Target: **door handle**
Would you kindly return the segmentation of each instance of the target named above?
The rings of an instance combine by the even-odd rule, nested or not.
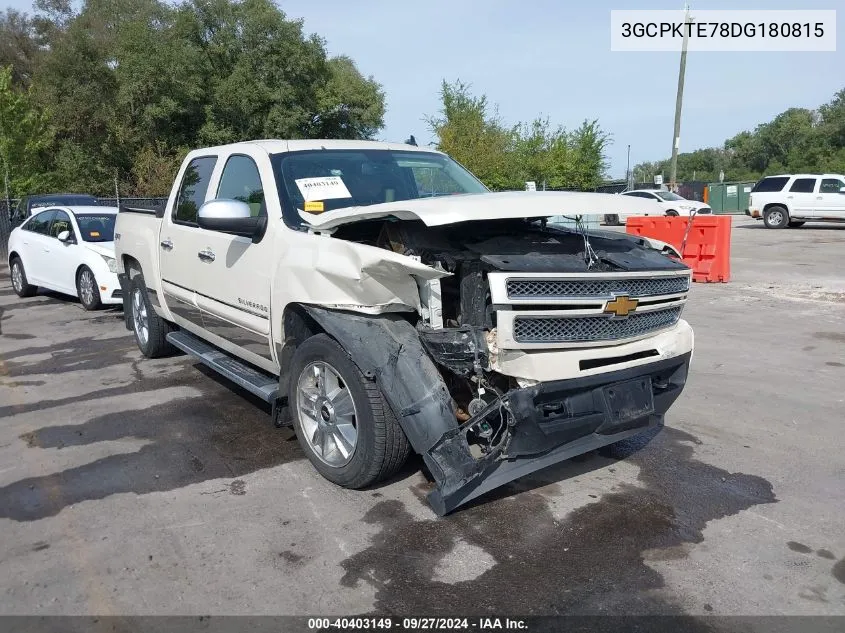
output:
[[[816,200],[823,200],[823,197],[822,196],[818,196],[817,195]]]
[[[201,260],[206,261],[215,261],[215,255],[210,249],[206,249],[198,252],[198,256]]]
[[[160,242],[160,246],[164,249],[166,250],[170,250],[173,248],[173,244],[171,240],[167,239],[165,240]]]
[[[787,196],[787,199],[792,199],[795,197],[793,196]]]

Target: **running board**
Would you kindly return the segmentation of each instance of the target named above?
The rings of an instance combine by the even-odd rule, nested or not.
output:
[[[207,366],[254,395],[271,404],[275,403],[278,393],[279,379],[269,374],[262,372],[191,334],[184,331],[174,331],[166,335],[167,341],[184,352],[195,357]]]

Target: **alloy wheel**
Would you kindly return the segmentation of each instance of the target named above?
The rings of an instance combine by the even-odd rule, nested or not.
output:
[[[344,466],[352,459],[357,445],[358,436],[356,407],[349,389],[335,368],[323,361],[315,361],[306,366],[301,373],[297,385],[297,410],[301,429],[310,448],[319,459],[330,466],[337,468]]]

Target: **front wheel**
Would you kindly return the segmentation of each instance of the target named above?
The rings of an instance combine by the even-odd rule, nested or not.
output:
[[[37,291],[37,286],[29,285],[22,261],[16,256],[11,263],[11,276],[13,288],[16,294],[22,298],[31,297],[35,295]]]
[[[132,327],[139,350],[148,358],[158,358],[175,353],[175,348],[167,341],[166,336],[172,329],[172,325],[157,315],[150,302],[143,277],[140,273],[131,278],[129,285],[131,318]]]
[[[392,410],[375,383],[367,380],[343,349],[330,336],[319,334],[304,341],[297,349],[292,360],[288,400],[298,441],[314,467],[329,481],[347,488],[359,489],[392,476],[405,462],[410,450],[409,444]]]
[[[97,310],[102,306],[100,294],[94,274],[87,266],[83,266],[80,271],[77,277],[77,286],[78,296],[85,310],[90,311]]]
[[[790,221],[788,211],[784,207],[775,205],[766,209],[763,214],[764,225],[768,228],[773,229],[781,229],[787,227]]]

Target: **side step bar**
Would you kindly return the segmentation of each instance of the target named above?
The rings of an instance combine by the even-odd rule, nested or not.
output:
[[[232,356],[187,332],[183,331],[174,331],[166,335],[166,340],[179,349],[195,357],[207,366],[251,393],[265,401],[275,406],[278,394],[279,384],[279,378],[261,371]]]

